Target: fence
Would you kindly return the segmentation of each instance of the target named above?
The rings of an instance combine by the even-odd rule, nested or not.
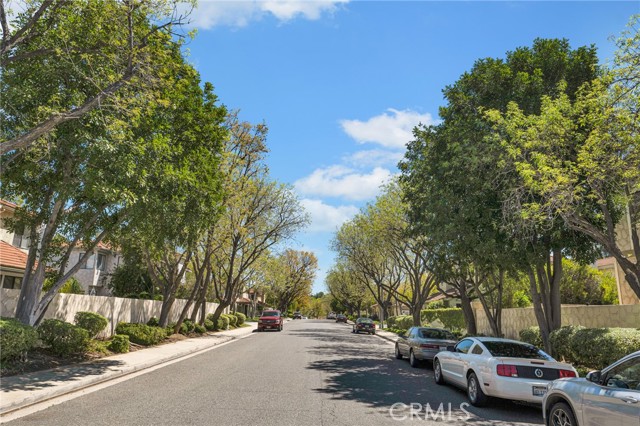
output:
[[[55,318],[69,322],[73,322],[75,314],[80,311],[94,312],[106,317],[109,322],[107,329],[101,334],[106,337],[113,335],[118,322],[146,323],[150,318],[160,316],[162,302],[160,301],[99,296],[68,294],[57,294],[45,313],[45,318]],[[14,317],[20,290],[0,289],[0,317]],[[169,314],[169,322],[177,321],[187,301],[182,299],[176,299]],[[213,303],[206,303],[206,313],[213,313],[219,304]],[[190,313],[195,308],[191,307]]]
[[[640,304],[632,305],[563,305],[561,315],[562,325],[579,325],[590,328],[611,327],[640,328]],[[538,325],[533,308],[515,308],[513,309],[503,309],[502,314],[502,330],[505,338],[519,338],[519,330]],[[488,320],[481,306],[474,304],[474,311],[476,319],[478,333],[490,335],[492,334]]]

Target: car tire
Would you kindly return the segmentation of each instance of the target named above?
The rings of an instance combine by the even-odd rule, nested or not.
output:
[[[435,359],[433,364],[434,372],[434,377],[435,383],[439,385],[443,385],[445,382],[444,377],[442,371],[441,365],[439,361],[440,360]]]
[[[413,350],[410,350],[409,358],[409,362],[412,368],[417,368],[420,366],[420,362],[415,356]]]
[[[476,407],[481,407],[486,406],[490,398],[483,392],[478,379],[475,373],[471,372],[468,377],[467,384],[467,392],[468,398],[472,405]]]
[[[395,358],[398,359],[402,359],[403,357],[401,353],[397,344],[395,346]]]
[[[570,406],[563,402],[556,402],[552,407],[549,413],[548,420],[549,418],[549,426],[577,426],[577,422],[574,414]]]

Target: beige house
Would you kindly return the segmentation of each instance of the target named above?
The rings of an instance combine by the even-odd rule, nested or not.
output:
[[[20,289],[24,275],[30,242],[27,232],[14,232],[10,230],[6,221],[13,218],[18,205],[5,200],[0,200],[0,288]],[[97,295],[110,295],[107,285],[112,273],[122,260],[120,253],[106,244],[100,243],[93,251],[93,253],[77,272],[74,276],[80,283],[86,294]],[[86,251],[80,247],[76,247],[70,256],[67,270],[74,266]]]
[[[4,200],[0,200],[0,287],[10,289],[20,289],[24,275],[26,265],[29,243],[29,239],[25,232],[15,232],[9,229],[7,222],[15,216],[15,211],[18,206],[15,204]]]
[[[253,289],[249,289],[248,291],[243,292],[241,296],[236,299],[232,311],[242,313],[249,318],[255,317],[264,309],[266,305],[264,292],[258,292]]]

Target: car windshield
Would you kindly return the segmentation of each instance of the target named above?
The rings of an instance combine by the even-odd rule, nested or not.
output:
[[[371,319],[367,318],[360,318],[356,321],[359,323],[365,323],[369,324],[374,322]]]
[[[432,329],[421,329],[420,332],[421,337],[427,339],[433,339],[452,340],[456,340],[454,335],[446,330]]]
[[[262,316],[270,316],[277,317],[279,316],[279,312],[273,311],[267,311],[263,312]]]
[[[495,357],[506,357],[519,358],[534,359],[551,360],[552,358],[544,352],[532,345],[514,342],[494,341],[483,341],[484,346],[488,349],[491,355]]]

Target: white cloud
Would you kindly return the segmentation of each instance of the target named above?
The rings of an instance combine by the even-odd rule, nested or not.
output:
[[[352,120],[341,120],[340,123],[344,131],[351,137],[360,143],[376,143],[389,148],[404,148],[407,143],[413,139],[412,129],[420,123],[427,125],[434,124],[435,121],[429,113],[423,114],[410,110],[398,110],[390,108],[384,113],[380,115],[372,117],[368,121]]]
[[[301,194],[318,196],[339,197],[345,198],[351,200],[366,200],[375,197],[379,192],[380,186],[391,178],[392,174],[389,170],[379,167],[374,168],[369,174],[361,174],[350,168],[336,165],[322,169],[317,169],[310,175],[295,182],[294,186]]]
[[[244,27],[253,21],[257,21],[267,16],[272,16],[282,22],[289,21],[298,18],[313,20],[319,19],[325,14],[335,12],[341,4],[346,3],[350,0],[236,0],[230,1],[208,0],[200,0],[196,9],[191,15],[191,25],[198,28],[207,29],[218,26]]]
[[[314,199],[302,199],[301,204],[311,216],[311,223],[308,229],[309,232],[334,232],[345,222],[350,219],[358,213],[359,209],[352,205],[332,206],[324,203],[323,201]]]
[[[403,157],[403,152],[383,150],[379,149],[375,149],[369,150],[358,151],[342,158],[345,163],[355,167],[367,167],[396,166]]]

